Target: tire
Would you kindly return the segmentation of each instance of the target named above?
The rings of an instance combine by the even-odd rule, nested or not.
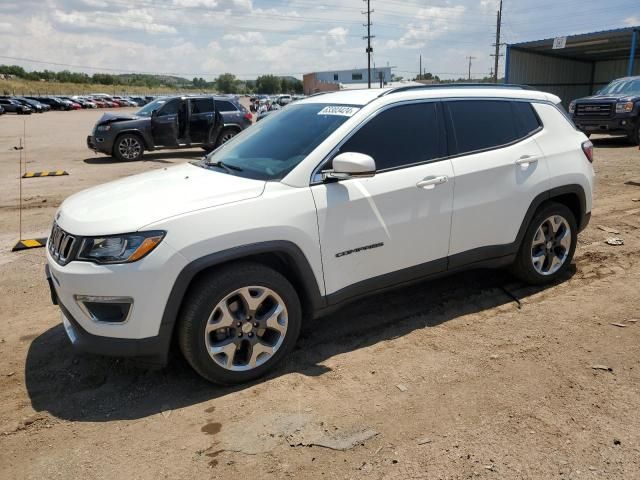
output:
[[[576,248],[578,228],[576,219],[572,211],[565,205],[553,202],[542,204],[528,226],[515,261],[512,267],[512,272],[524,282],[534,285],[541,285],[553,282],[565,272],[572,260]]]
[[[138,161],[142,159],[144,151],[144,143],[141,137],[135,134],[124,134],[117,137],[114,143],[112,155],[115,158],[120,161]]]
[[[230,140],[239,133],[237,130],[228,128],[222,130],[219,135],[215,146],[217,147],[225,143]]]
[[[293,348],[299,335],[302,318],[300,301],[295,290],[287,279],[278,272],[260,264],[243,262],[231,264],[201,278],[190,286],[178,319],[178,343],[183,355],[196,372],[209,381],[223,385],[239,384],[256,379],[274,368]],[[215,353],[208,353],[215,349]]]

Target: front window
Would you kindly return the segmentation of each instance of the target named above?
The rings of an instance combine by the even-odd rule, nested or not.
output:
[[[295,167],[324,140],[358,110],[358,106],[311,103],[292,105],[265,118],[213,152],[200,165],[223,163],[235,175],[264,180],[280,180]]]
[[[151,117],[152,112],[160,108],[167,103],[167,99],[158,99],[149,103],[139,110],[136,114],[138,116],[147,117]]]
[[[604,95],[616,95],[620,94],[625,95],[640,95],[640,78],[633,79],[627,79],[615,81],[611,82],[600,91],[599,94]]]

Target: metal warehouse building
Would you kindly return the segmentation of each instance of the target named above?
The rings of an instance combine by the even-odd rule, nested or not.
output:
[[[600,88],[614,79],[626,76],[640,75],[640,50],[638,43],[640,36],[640,27],[625,28],[507,45],[505,69],[505,83],[525,84],[560,96],[566,108],[571,100],[593,94]]]

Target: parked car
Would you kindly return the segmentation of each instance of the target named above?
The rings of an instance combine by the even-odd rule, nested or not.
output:
[[[31,99],[35,100],[39,102],[50,106],[52,110],[72,110],[70,102],[64,102],[54,97],[47,97],[43,96],[37,97],[32,97],[30,96],[26,99]]]
[[[552,94],[517,88],[440,86],[334,92],[296,102],[215,150],[205,159],[129,177],[72,195],[58,209],[47,249],[47,272],[53,300],[61,307],[63,324],[73,346],[84,351],[117,356],[131,355],[166,363],[168,348],[174,341],[194,370],[209,380],[227,385],[254,380],[274,368],[294,347],[303,321],[336,309],[348,302],[417,280],[480,267],[510,267],[523,281],[537,285],[561,281],[572,260],[579,232],[589,223],[594,179],[592,144],[558,107],[560,99]],[[156,126],[172,131],[170,118],[191,98],[166,99],[152,119],[163,119]],[[150,115],[158,103],[144,111]]]
[[[71,110],[78,110],[82,109],[82,108],[81,104],[71,100],[69,98],[65,97],[57,96],[56,98],[60,101],[68,105],[69,105]]]
[[[51,106],[42,103],[38,101],[23,97],[15,97],[15,99],[23,103],[26,103],[33,110],[38,113],[43,113],[51,110]]]
[[[122,161],[132,161],[141,159],[145,150],[171,149],[201,147],[208,151],[230,139],[247,126],[247,120],[242,116],[238,119],[238,113],[230,102],[220,103],[211,96],[191,96],[189,97],[168,97],[156,100],[148,104],[132,115],[106,113],[99,119],[92,133],[87,139],[87,145],[95,151],[104,153]]]
[[[90,97],[91,101],[95,104],[96,104],[98,108],[107,108],[108,106],[108,104],[103,100],[98,98],[94,98]]]
[[[216,110],[221,113],[224,123],[224,127],[221,133],[220,144],[224,143],[228,141],[243,130],[252,125],[252,120],[253,116],[237,99],[223,96],[214,96],[215,106]]]
[[[0,103],[0,115],[2,115],[6,112],[5,111],[2,105]]]
[[[640,76],[616,79],[600,90],[594,95],[574,100],[569,104],[569,112],[577,128],[589,136],[593,133],[601,133],[615,135],[624,135],[634,144],[640,144]]]
[[[80,96],[74,95],[76,96],[67,97],[63,97],[65,98],[76,103],[80,104],[83,109],[88,109],[97,108],[97,106],[94,102],[87,98]]]
[[[24,114],[31,114],[32,110],[29,106],[25,105],[18,101],[14,99],[0,98],[0,104],[3,108],[5,112],[9,113]]]

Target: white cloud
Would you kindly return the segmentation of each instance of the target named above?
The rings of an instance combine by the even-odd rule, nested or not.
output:
[[[258,32],[254,32],[245,32],[234,34],[227,34],[222,37],[224,41],[243,45],[252,44],[265,44],[266,42],[264,37],[262,33]]]
[[[329,38],[337,45],[342,45],[346,44],[346,35],[348,34],[348,30],[343,27],[337,27],[330,29],[327,33]]]
[[[625,18],[624,23],[629,26],[636,26],[640,25],[640,16],[634,16],[636,15]]]
[[[53,18],[58,22],[74,28],[107,30],[128,29],[140,30],[150,33],[166,33],[173,34],[177,33],[175,27],[160,23],[156,23],[153,16],[146,10],[140,9],[116,13],[100,12],[98,20],[93,13],[73,11],[68,13],[58,10],[53,11]]]
[[[419,9],[416,15],[416,22],[412,22],[408,24],[406,32],[397,40],[391,40],[386,43],[387,48],[393,49],[395,48],[418,49],[424,47],[428,41],[440,37],[448,32],[459,28],[455,21],[464,15],[466,9],[463,5],[459,5],[452,7],[431,7]]]

